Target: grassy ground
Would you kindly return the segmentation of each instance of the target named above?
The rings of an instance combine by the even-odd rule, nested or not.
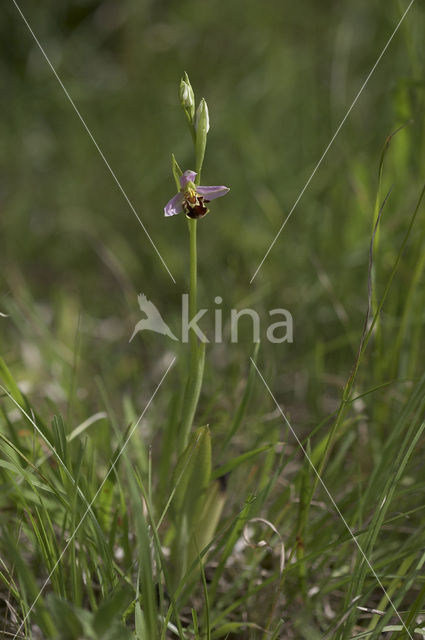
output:
[[[0,637],[79,639],[229,638],[268,639],[420,638],[425,611],[424,414],[425,207],[422,201],[425,151],[424,8],[416,0],[254,281],[250,280],[409,3],[403,2],[279,2],[107,1],[21,2],[20,6],[173,275],[174,284],[11,1],[2,8],[0,72],[2,87],[0,211],[0,329]],[[161,209],[176,190],[169,163],[173,151],[184,168],[193,168],[192,142],[177,98],[178,80],[186,69],[198,96],[208,99],[211,123],[202,182],[229,185],[231,190],[198,225],[198,295],[200,307],[215,309],[214,297],[221,296],[226,337],[230,308],[253,307],[265,320],[269,309],[285,307],[294,317],[294,343],[269,344],[264,333],[257,352],[246,320],[238,342],[207,346],[204,381],[188,449],[183,453],[179,428],[188,363],[187,346],[148,331],[127,342],[140,315],[136,295],[143,291],[177,334],[180,326],[181,294],[189,289],[188,233],[183,215],[165,220]],[[212,335],[213,311],[201,324]]]

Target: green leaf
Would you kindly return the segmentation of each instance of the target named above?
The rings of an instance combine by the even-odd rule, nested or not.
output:
[[[204,372],[205,360],[205,342],[200,342],[198,349],[196,367],[195,371],[191,372],[188,378],[184,394],[182,410],[182,416],[180,430],[180,452],[188,445],[190,431],[192,427],[201,391]],[[197,221],[188,221],[192,223]]]
[[[195,529],[188,545],[188,566],[190,566],[199,555],[209,544],[213,539],[216,530],[226,501],[226,494],[224,484],[221,480],[216,480],[210,486],[207,491],[201,514],[197,521]]]
[[[211,474],[211,438],[209,428],[205,426],[195,430],[192,434],[188,445],[178,460],[173,476],[173,482],[176,487],[176,490],[173,502],[173,510],[180,519],[185,514],[191,522],[199,515],[202,499],[205,499],[205,492],[210,482]]]
[[[183,173],[173,153],[172,154],[172,172],[175,180],[177,192],[181,190],[180,179]]]
[[[8,530],[3,529],[1,534],[3,546],[6,549],[8,560],[14,564],[14,570],[19,580],[22,603],[24,603],[24,611],[28,609],[32,605],[32,610],[28,619],[28,625],[32,622],[36,622],[47,637],[55,637],[55,633],[56,629],[51,616],[47,610],[42,595],[40,595],[40,589],[35,576],[23,557],[21,550],[17,546],[16,542]]]
[[[154,574],[151,557],[151,539],[148,530],[148,526],[143,511],[144,507],[134,473],[126,457],[124,459],[127,470],[136,535],[138,558],[138,566],[139,570],[144,622],[145,622],[146,636],[150,640],[154,640],[158,637],[156,592],[154,578]]]
[[[245,503],[241,511],[235,520],[228,534],[222,551],[220,555],[220,559],[213,578],[210,588],[210,600],[214,601],[220,579],[224,571],[227,559],[229,558],[238,539],[246,523],[252,515],[253,507],[256,500],[255,496],[251,495],[246,498]]]
[[[261,631],[261,627],[260,627],[254,623],[251,623],[242,621],[240,622],[229,622],[222,625],[214,630],[211,635],[211,640],[217,640],[224,637],[227,638],[231,634],[239,634],[241,630],[249,628],[254,629]]]
[[[123,623],[119,623],[115,622],[115,624],[106,632],[97,639],[99,640],[134,640],[134,635]]]
[[[225,464],[218,468],[212,472],[212,478],[217,479],[222,476],[232,471],[242,464],[250,460],[254,457],[258,455],[275,447],[276,445],[272,443],[252,450],[234,458]]]
[[[133,600],[134,591],[128,584],[123,584],[116,589],[109,597],[104,600],[95,615],[93,626],[96,632],[100,635],[106,632],[115,619],[120,618]]]
[[[19,389],[18,386],[3,359],[0,356],[0,378],[3,382],[7,390],[12,396],[19,405],[25,406],[25,402],[24,398]]]
[[[137,640],[148,640],[148,636],[147,633],[145,620],[143,612],[139,602],[136,602],[135,607],[135,626],[136,636]]]
[[[94,636],[91,624],[92,618],[92,614],[86,611],[79,610],[70,603],[51,592],[47,598],[48,608],[51,613],[56,626],[59,631],[59,636],[61,640],[78,640],[83,636],[94,638]]]
[[[200,517],[206,498],[206,493],[211,477],[211,439],[209,427],[200,427],[192,434],[188,445],[178,460],[173,476],[173,481],[176,488],[174,498],[171,505],[176,531],[176,535],[172,549],[172,561],[174,568],[175,587],[185,575],[192,562],[198,554],[198,550],[194,544],[193,533],[198,526]]]

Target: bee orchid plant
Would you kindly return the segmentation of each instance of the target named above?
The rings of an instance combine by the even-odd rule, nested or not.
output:
[[[174,577],[173,581],[176,595],[181,598],[185,598],[199,575],[200,555],[212,539],[224,504],[223,482],[212,478],[211,449],[211,438],[208,426],[193,427],[202,384],[205,358],[205,344],[199,341],[195,332],[191,327],[189,335],[189,371],[184,394],[178,436],[178,459],[176,464],[173,483],[175,494],[171,507],[174,525],[174,538],[171,551]],[[189,311],[191,319],[195,317],[197,312],[197,228],[198,220],[205,217],[209,210],[207,205],[212,201],[227,194],[230,188],[224,186],[203,186],[199,184],[205,154],[207,135],[210,127],[208,105],[203,97],[195,111],[195,93],[186,73],[180,83],[179,93],[180,103],[184,111],[193,141],[195,170],[188,169],[183,172],[172,154],[172,170],[178,192],[164,206],[165,217],[172,217],[185,212],[189,229],[190,259]]]

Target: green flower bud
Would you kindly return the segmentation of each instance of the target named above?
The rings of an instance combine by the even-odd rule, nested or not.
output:
[[[209,130],[210,128],[209,113],[207,104],[204,98],[202,98],[199,104],[196,112],[195,123],[195,127],[196,131],[203,129],[205,130],[205,135]]]
[[[196,171],[200,175],[204,158],[206,145],[207,135],[210,127],[208,107],[204,98],[202,98],[196,111],[195,124],[196,140],[195,144],[196,158]]]
[[[182,78],[180,83],[179,90],[179,97],[181,104],[187,115],[189,121],[193,123],[193,119],[195,114],[195,99],[193,90],[187,73],[185,73],[184,78]]]
[[[193,103],[192,96],[190,90],[190,89],[186,82],[182,80],[180,86],[180,99],[184,107],[191,107]]]

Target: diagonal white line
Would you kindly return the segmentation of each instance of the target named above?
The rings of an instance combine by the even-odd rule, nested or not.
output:
[[[46,61],[70,103],[105,164],[126,201],[139,223],[166,270],[173,281],[176,285],[176,281],[154,242],[121,184],[102,151],[72,98],[55,69],[47,54],[41,44],[31,27],[21,9],[15,0],[12,1],[25,24],[41,52]]]
[[[51,577],[58,566],[84,520],[87,514],[92,507],[109,476],[114,469],[119,459],[136,429],[140,423],[156,395],[159,389],[162,385],[167,375],[174,363],[176,358],[174,357],[151,396],[143,411],[134,425],[124,443],[112,463],[102,482],[74,530],[46,579],[42,585],[37,596],[29,608],[25,616],[15,634],[12,640],[15,640],[45,588],[49,582]]]
[[[386,590],[367,557],[356,537],[352,531],[335,501],[321,477],[297,435],[286,416],[252,357],[250,357],[251,362],[265,386],[280,413],[298,444],[316,476],[330,500],[335,510],[341,519],[357,547],[364,560],[368,566],[398,618],[409,637],[413,640],[413,638]]]
[[[355,97],[351,105],[339,125],[316,165],[289,212],[258,266],[251,279],[250,284],[252,283],[279,237],[282,231],[289,220],[292,214],[305,192],[334,142],[340,131],[357,102],[386,51],[410,9],[413,4],[414,0],[411,0],[407,8],[404,12],[379,56]]]

